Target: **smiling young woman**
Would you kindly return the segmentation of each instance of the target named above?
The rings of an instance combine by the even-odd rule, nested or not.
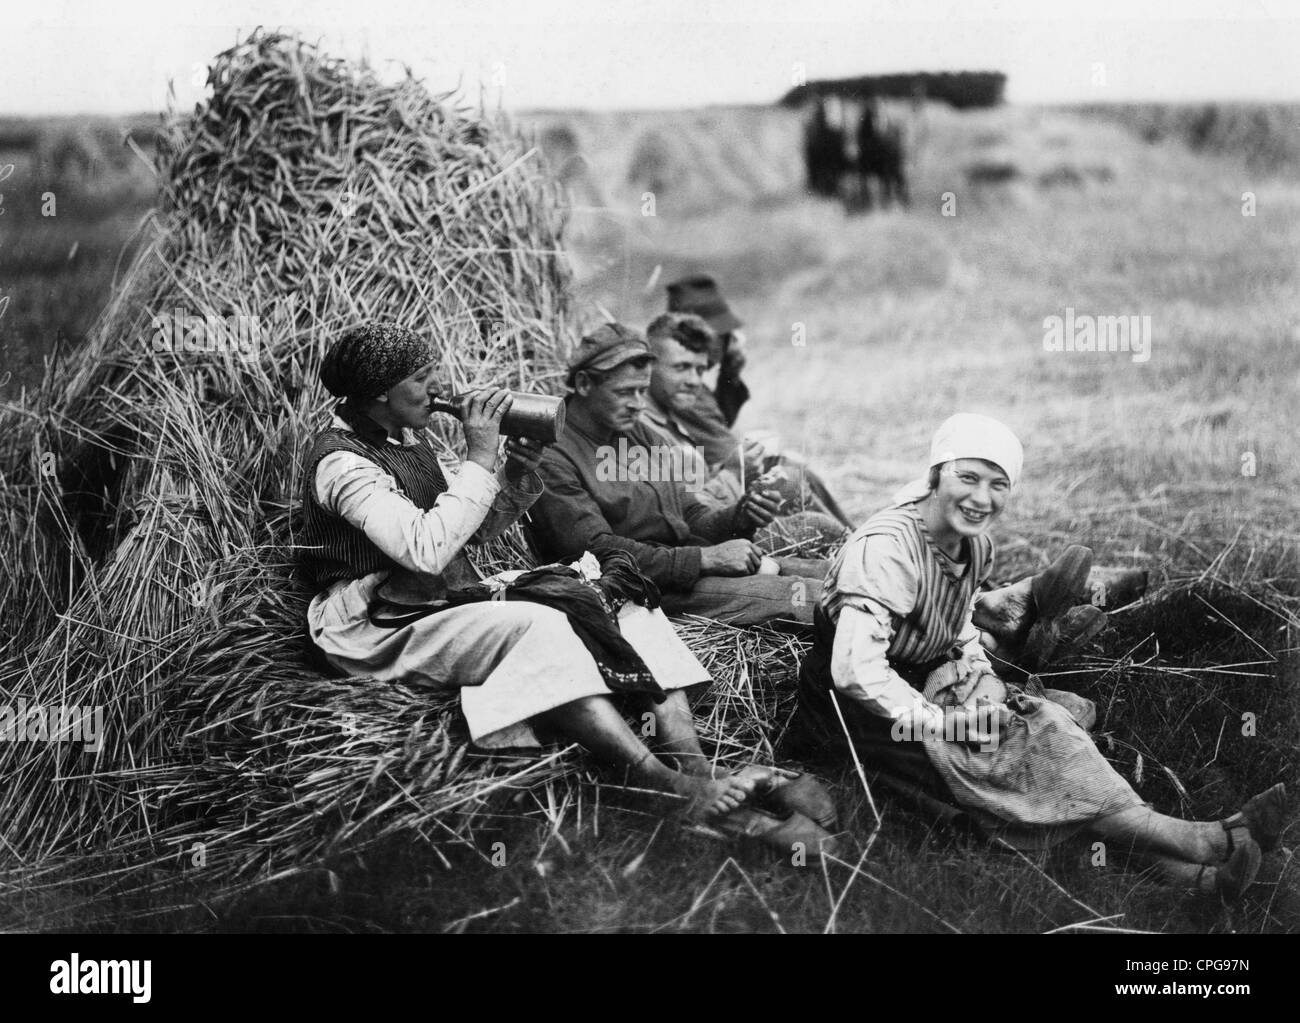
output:
[[[979,459],[958,459],[941,467],[932,467],[929,483],[931,492],[919,505],[935,543],[950,557],[958,558],[964,540],[982,535],[1000,514],[1005,506],[1011,485],[1006,473],[995,464]]]
[[[801,668],[799,707],[789,733],[803,749],[849,752],[846,736],[864,764],[949,807],[956,806],[989,833],[1019,849],[1045,848],[1079,832],[1101,838],[1149,859],[1170,879],[1207,892],[1235,898],[1253,881],[1263,851],[1275,846],[1284,821],[1285,794],[1280,784],[1247,802],[1239,813],[1222,822],[1190,822],[1152,810],[1101,754],[1085,730],[1095,715],[1089,701],[1051,690],[1024,690],[996,675],[971,616],[974,603],[994,564],[990,526],[1004,511],[1024,464],[1021,443],[1005,425],[987,416],[960,413],[944,422],[933,437],[927,475],[906,487],[853,534],[831,566],[815,615],[813,648]]]

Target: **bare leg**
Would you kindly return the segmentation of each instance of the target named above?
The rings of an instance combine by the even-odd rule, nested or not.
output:
[[[1132,852],[1169,858],[1189,864],[1214,864],[1223,861],[1228,852],[1227,834],[1219,822],[1191,822],[1160,814],[1147,807],[1132,807],[1093,822],[1089,829],[1091,833],[1121,845]]]
[[[667,700],[657,704],[647,699],[644,704],[654,716],[656,744],[663,754],[667,755],[681,772],[712,777],[713,769],[709,760],[702,750],[694,724],[694,718],[684,691],[679,689],[669,692]]]
[[[1238,898],[1253,882],[1259,869],[1262,851],[1276,848],[1285,824],[1285,787],[1280,783],[1246,801],[1241,810],[1219,823],[1219,830],[1224,832],[1223,844],[1231,850],[1223,862],[1204,866],[1186,861],[1186,857],[1173,858],[1162,855],[1149,855],[1158,870],[1169,880],[1191,886],[1202,892],[1230,899]]]
[[[625,768],[633,780],[646,787],[683,796],[688,800],[688,815],[709,816],[727,813],[743,804],[752,791],[753,783],[741,781],[728,776],[719,779],[674,770],[657,759],[631,730],[613,703],[607,697],[595,696],[575,701],[537,716],[537,721],[579,743],[601,760]]]

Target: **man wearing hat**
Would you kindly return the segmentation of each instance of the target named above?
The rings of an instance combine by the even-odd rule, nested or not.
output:
[[[710,412],[712,400],[702,381],[709,351],[717,337],[701,316],[683,313],[665,313],[653,320],[647,329],[647,338],[656,357],[644,419],[676,442],[699,452],[707,466],[709,481],[703,492],[705,502],[735,500],[747,487],[768,491],[779,498],[778,521],[759,537],[760,546],[789,550],[792,543],[827,554],[853,527],[818,475],[796,455],[770,451],[750,438],[742,439]]]
[[[776,504],[762,493],[745,493],[729,506],[711,507],[701,500],[696,490],[703,484],[675,446],[641,420],[655,356],[641,333],[617,323],[608,323],[582,339],[569,365],[566,431],[546,452],[538,470],[546,486],[530,515],[530,535],[543,560],[563,560],[608,546],[627,551],[662,591],[664,610],[670,614],[692,613],[741,625],[780,621],[809,626],[826,561],[766,558],[750,539],[756,529],[774,520]]]
[[[740,377],[740,372],[745,364],[743,322],[734,314],[721,294],[716,282],[711,276],[700,274],[686,277],[667,285],[668,312],[693,314],[702,318],[714,333],[715,339],[709,353],[709,367],[719,366],[716,388],[711,392],[706,391],[700,401],[698,413],[703,429],[720,424],[729,429],[735,422],[741,408],[750,396],[749,390]]]

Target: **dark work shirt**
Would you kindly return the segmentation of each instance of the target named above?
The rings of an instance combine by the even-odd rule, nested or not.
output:
[[[683,411],[673,410],[672,417],[678,429],[685,433],[702,451],[710,466],[717,466],[735,455],[740,440],[729,428],[713,394],[702,387],[692,408]]]
[[[705,506],[681,479],[673,479],[671,473],[651,473],[657,478],[643,478],[632,458],[616,466],[620,471],[610,472],[622,436],[627,446],[663,452],[666,439],[641,422],[624,434],[594,437],[570,419],[559,442],[547,448],[538,471],[546,488],[531,510],[529,531],[542,560],[569,560],[596,546],[610,546],[630,552],[641,570],[665,590],[689,590],[700,576],[701,548],[732,538],[731,522],[735,508],[716,509]]]
[[[724,357],[715,391],[711,398],[725,427],[733,426],[743,405],[747,402],[750,396],[750,391],[733,367],[731,360]]]

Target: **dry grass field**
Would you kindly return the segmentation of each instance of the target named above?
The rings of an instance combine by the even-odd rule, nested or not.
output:
[[[1038,568],[1070,541],[1091,545],[1102,562],[1150,569],[1153,597],[1114,617],[1114,626],[1057,678],[1099,701],[1103,748],[1157,809],[1211,819],[1280,778],[1300,790],[1300,642],[1299,479],[1300,325],[1300,172],[1229,148],[1194,150],[1173,134],[1143,136],[1109,117],[1013,106],[983,112],[895,111],[907,119],[913,207],[855,216],[803,193],[796,115],[763,107],[636,114],[538,113],[522,116],[571,192],[567,245],[591,323],[604,312],[641,328],[662,308],[663,284],[686,271],[712,272],[748,327],[752,398],[738,427],[774,429],[820,467],[852,516],[865,517],[915,473],[934,426],[953,410],[987,411],[1012,424],[1026,444],[1026,473],[995,534],[1005,574]],[[215,904],[197,881],[158,897],[114,896],[97,883],[58,892],[11,891],[0,926],[102,929],[1032,931],[1109,929],[1278,932],[1300,930],[1300,872],[1286,852],[1270,856],[1252,894],[1235,908],[1181,896],[1078,847],[1033,860],[992,851],[975,836],[946,832],[876,793],[884,818],[877,827],[855,774],[829,775],[856,844],[850,862],[803,869],[659,824],[636,799],[590,775],[582,784],[519,793],[512,813],[482,829],[480,847],[437,860],[402,840]],[[0,399],[34,376],[59,329],[74,342],[104,299],[117,254],[150,198],[131,170],[114,189],[60,201],[57,227],[39,217],[36,163],[1,185],[0,294],[12,300],[0,319]],[[1150,359],[1123,352],[1045,351],[1044,320],[1075,315],[1151,317]],[[772,678],[774,722],[789,710],[788,678]],[[504,868],[485,855],[496,839],[510,851]]]

